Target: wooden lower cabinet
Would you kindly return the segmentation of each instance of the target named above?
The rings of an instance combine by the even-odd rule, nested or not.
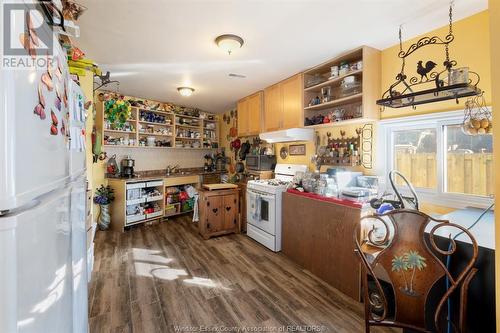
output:
[[[230,233],[239,233],[240,229],[239,210],[239,189],[230,189],[228,190],[216,190],[212,191],[204,190],[199,190],[199,232],[204,239]]]
[[[356,300],[360,302],[360,282],[361,274],[359,260],[354,251],[354,244],[353,237],[356,227],[360,222],[363,210],[314,199],[290,193],[283,193],[283,203],[282,252],[293,261],[305,268],[337,289]]]

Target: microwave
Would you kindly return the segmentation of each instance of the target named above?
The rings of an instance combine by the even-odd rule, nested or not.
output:
[[[276,156],[274,155],[250,155],[250,154],[246,156],[246,165],[247,169],[252,170],[274,170],[276,163]]]

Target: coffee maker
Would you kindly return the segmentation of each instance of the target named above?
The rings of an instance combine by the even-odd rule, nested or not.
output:
[[[121,160],[121,177],[126,178],[132,178],[135,176],[134,171],[135,160],[133,160],[128,154],[126,157]]]

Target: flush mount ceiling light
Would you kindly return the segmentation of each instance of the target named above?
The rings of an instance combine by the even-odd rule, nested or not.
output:
[[[215,40],[215,42],[219,48],[223,49],[225,51],[230,55],[235,49],[241,48],[244,43],[243,39],[240,37],[236,35],[230,34],[219,35]]]
[[[194,91],[194,89],[190,87],[178,87],[177,89],[181,96],[183,96],[188,97],[192,95]]]

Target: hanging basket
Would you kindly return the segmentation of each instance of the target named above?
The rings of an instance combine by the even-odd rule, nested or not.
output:
[[[464,116],[464,120],[462,126],[462,130],[464,134],[473,136],[477,135],[481,135],[492,134],[492,114],[490,110],[486,105],[483,93],[480,94],[480,95],[472,97],[467,100],[465,104]]]

